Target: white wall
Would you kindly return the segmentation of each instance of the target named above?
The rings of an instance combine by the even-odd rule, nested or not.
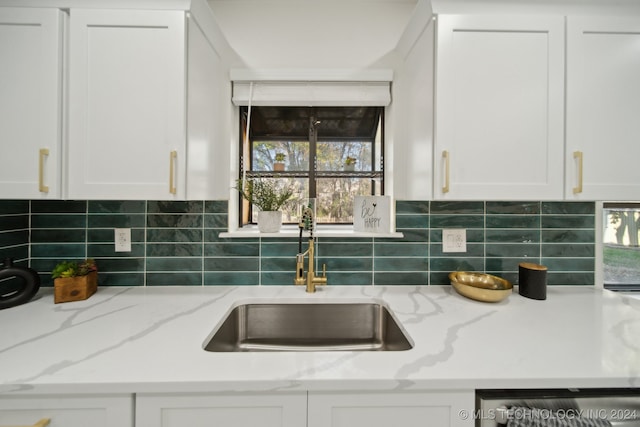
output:
[[[427,28],[431,17],[431,8],[427,0],[403,0],[324,0],[320,1],[294,0],[209,0],[216,20],[229,43],[243,62],[233,66],[251,69],[310,69],[317,71],[324,69],[366,69],[385,68],[394,70],[392,105],[387,109],[385,135],[387,147],[387,192],[397,199],[424,200],[431,198],[433,114],[433,26]],[[232,149],[230,179],[236,176],[236,157]],[[235,140],[231,147],[236,147],[238,135],[231,135]]]
[[[408,22],[415,5],[415,1],[404,1],[324,0],[320,1],[288,0],[208,0],[215,18],[230,44],[243,61],[243,67],[250,68],[357,68],[382,67],[391,68],[395,66],[394,49]]]

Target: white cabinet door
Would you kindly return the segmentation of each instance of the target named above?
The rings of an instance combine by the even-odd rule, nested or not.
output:
[[[480,16],[440,15],[437,21],[436,116],[434,170],[434,197],[440,199],[500,199],[563,199],[564,118],[564,17]]]
[[[307,396],[305,391],[297,393],[246,394],[226,395],[204,394],[161,395],[138,394],[136,402],[136,427],[208,427],[212,426],[229,427],[298,427],[306,425],[307,409]]]
[[[13,397],[5,395],[0,396],[0,427],[22,425],[27,426],[35,424],[39,420],[46,418],[50,419],[49,427],[133,427],[133,397],[129,395],[121,396],[102,395],[98,396],[45,396]]]
[[[567,37],[567,175],[565,192],[567,199],[600,200],[640,200],[640,21],[636,18],[599,17],[590,18],[569,18]]]
[[[185,13],[181,11],[159,11],[70,9],[69,67],[68,198],[123,199],[131,198],[168,200],[185,198],[186,137],[185,114],[186,58]]]
[[[473,415],[474,401],[474,392],[453,392],[447,391],[435,392],[404,392],[382,393],[365,392],[361,393],[319,392],[309,392],[309,420],[308,427],[387,427],[392,426],[413,427],[470,427],[474,425]]]
[[[62,90],[62,26],[63,14],[56,9],[0,8],[0,110],[0,137],[2,152],[0,159],[0,198],[59,198],[61,194]]]

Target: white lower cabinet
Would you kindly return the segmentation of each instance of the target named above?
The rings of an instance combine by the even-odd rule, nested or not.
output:
[[[239,394],[138,394],[136,401],[136,427],[208,427],[212,426],[221,427],[301,427],[306,425],[307,409],[307,392],[298,392],[296,393]]]
[[[68,396],[37,396],[19,397],[0,395],[0,427],[15,426],[32,426],[42,419],[50,419],[49,427],[133,427],[133,409],[134,401],[132,395],[98,395],[82,396],[78,395]]]
[[[352,392],[339,393],[335,392],[309,392],[308,421],[308,427],[387,427],[391,426],[414,427],[469,427],[473,425],[474,392],[428,391],[430,392],[410,392],[384,393],[364,392],[360,393]]]
[[[314,427],[387,427],[395,425],[406,427],[473,427],[474,391],[388,392],[308,392],[245,394],[138,394],[136,401],[136,427],[209,427],[214,425],[218,427]]]

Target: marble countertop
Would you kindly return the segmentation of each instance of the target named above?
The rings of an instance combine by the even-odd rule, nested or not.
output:
[[[104,287],[88,300],[54,305],[52,289],[42,289],[32,302],[0,311],[0,393],[100,393],[311,390],[385,390],[582,387],[640,387],[640,301],[591,287],[550,286],[545,302],[524,298],[515,292],[505,301],[493,304],[473,301],[458,294],[448,286],[411,287],[401,286],[373,287],[329,286],[321,288],[316,294],[305,294],[303,287]],[[207,337],[236,303],[251,301],[385,301],[415,343],[412,350],[387,352],[283,352],[213,353],[202,350]]]

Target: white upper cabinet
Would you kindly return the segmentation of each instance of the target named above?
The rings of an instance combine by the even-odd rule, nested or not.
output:
[[[537,199],[550,200],[563,198],[564,120],[564,18],[539,16],[442,15],[437,17],[436,77],[436,113],[434,167],[434,199],[475,199],[484,200]]]
[[[570,17],[568,21],[567,60],[567,145],[566,166],[567,174],[565,194],[567,199],[588,200],[640,200],[640,20],[636,17],[620,18],[604,17],[574,18]]]
[[[3,152],[0,158],[0,198],[20,198],[24,199],[59,198],[61,194],[62,92],[62,31],[63,13],[54,9],[34,9],[0,8],[0,110],[0,142]]]
[[[132,198],[165,200],[184,199],[186,191],[186,17],[184,11],[146,11],[128,10],[70,9],[69,60],[68,198],[95,199],[123,199]]]

